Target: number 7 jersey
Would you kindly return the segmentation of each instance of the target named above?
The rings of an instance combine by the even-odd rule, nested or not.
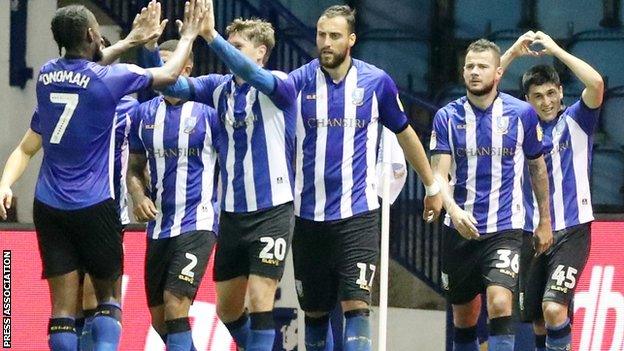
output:
[[[114,164],[114,132],[115,110],[121,97],[151,86],[151,74],[138,66],[123,64],[105,66],[83,59],[73,59],[57,58],[44,64],[39,73],[36,89],[37,97],[37,105],[31,121],[30,129],[42,136],[43,158],[34,196],[40,201],[52,207],[63,210],[73,210],[87,207],[115,197],[113,182]]]

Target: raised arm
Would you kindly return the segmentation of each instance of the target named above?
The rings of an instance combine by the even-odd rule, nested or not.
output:
[[[535,34],[533,43],[542,45],[545,48],[539,52],[543,54],[554,56],[568,67],[585,86],[582,95],[583,102],[590,108],[597,108],[602,105],[604,90],[604,82],[600,74],[594,68],[584,61],[567,52],[562,48],[548,35],[538,30]]]
[[[214,8],[211,0],[205,0],[204,17],[200,34],[206,41],[215,53],[230,69],[234,74],[253,86],[265,95],[271,95],[276,88],[275,76],[254,62],[220,36],[215,27]]]
[[[454,200],[451,192],[448,179],[449,173],[452,163],[452,155],[445,153],[436,153],[431,156],[431,167],[435,178],[440,185],[444,207],[452,222],[456,230],[466,239],[474,239],[480,237],[476,226],[477,222],[473,215],[459,207]]]
[[[531,179],[531,185],[537,200],[540,220],[538,226],[535,230],[534,237],[534,244],[536,255],[542,254],[548,250],[553,243],[553,239],[550,214],[549,199],[548,174],[543,155],[535,159],[531,159],[527,160]]]
[[[31,129],[28,129],[20,143],[11,154],[6,162],[2,176],[0,180],[0,216],[3,220],[7,218],[7,210],[10,209],[12,202],[12,194],[11,187],[23,174],[32,157],[41,149],[42,143],[41,135],[38,134]]]
[[[203,9],[204,7],[203,0],[193,0],[185,3],[184,15],[184,19],[181,25],[180,39],[177,47],[167,62],[163,66],[148,69],[153,78],[152,88],[159,89],[175,83],[178,78],[191,51],[193,43],[199,32],[203,16]]]
[[[539,53],[534,51],[530,49],[530,46],[533,42],[536,33],[532,31],[528,31],[518,38],[514,44],[501,56],[501,60],[500,65],[505,71],[513,60],[519,57],[524,56],[539,56]]]

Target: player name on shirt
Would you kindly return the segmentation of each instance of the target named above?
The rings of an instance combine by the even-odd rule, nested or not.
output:
[[[43,83],[44,85],[48,85],[52,83],[65,83],[74,84],[81,87],[85,89],[87,88],[91,78],[78,72],[63,70],[59,71],[56,71],[45,73],[40,74],[39,78],[39,82]]]

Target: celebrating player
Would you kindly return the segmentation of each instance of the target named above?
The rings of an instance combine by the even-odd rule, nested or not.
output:
[[[43,276],[47,279],[51,293],[52,311],[48,329],[49,345],[52,350],[77,350],[77,338],[74,321],[79,303],[79,270],[83,269],[91,275],[99,305],[93,321],[94,349],[111,350],[116,348],[119,340],[121,310],[115,289],[122,267],[121,223],[114,199],[113,176],[114,148],[111,142],[116,106],[124,95],[152,86],[159,87],[175,82],[197,34],[202,17],[203,5],[200,0],[196,7],[194,0],[186,4],[182,42],[168,63],[163,67],[147,70],[136,66],[123,64],[104,66],[94,63],[102,59],[101,38],[96,17],[83,6],[75,5],[64,7],[56,11],[52,21],[52,32],[60,49],[65,49],[65,56],[47,62],[40,70],[37,83],[37,105],[28,131],[7,162],[0,183],[0,215],[4,218],[11,201],[11,186],[23,173],[30,159],[41,147],[45,150],[36,189],[33,214],[43,266]],[[160,30],[159,6],[152,4],[144,30],[149,34],[142,37],[148,40],[153,37],[150,33]]]
[[[379,254],[379,203],[377,198],[375,169],[379,122],[396,134],[408,160],[426,184],[424,217],[432,220],[438,216],[442,203],[438,185],[430,169],[424,149],[402,110],[395,84],[385,72],[369,64],[351,57],[351,49],[355,43],[355,11],[347,6],[332,6],[324,11],[317,23],[316,41],[319,57],[289,74],[299,94],[297,126],[297,149],[295,193],[295,228],[293,240],[293,253],[296,283],[300,305],[306,314],[306,350],[329,350],[333,341],[329,325],[329,313],[340,300],[346,319],[343,347],[347,351],[371,349],[369,318],[370,292]]]
[[[513,296],[517,283],[518,268],[524,218],[523,196],[521,187],[525,158],[530,170],[530,175],[539,208],[539,224],[535,230],[536,252],[542,255],[552,244],[546,168],[542,154],[542,134],[536,113],[530,105],[496,90],[502,74],[500,63],[500,49],[493,43],[482,39],[470,44],[466,54],[463,75],[467,90],[466,96],[450,103],[437,112],[431,137],[432,166],[439,181],[443,183],[444,205],[447,212],[443,233],[442,280],[453,308],[454,351],[475,351],[479,349],[476,332],[476,325],[480,310],[481,293],[486,293],[490,332],[489,350],[506,351],[514,348],[514,329],[511,315]]]
[[[502,56],[501,65],[504,69],[515,59],[522,56],[551,55],[567,66],[585,86],[579,100],[567,108],[562,103],[563,91],[558,74],[553,67],[546,65],[535,66],[524,73],[522,80],[523,91],[527,100],[537,112],[544,132],[545,159],[549,176],[552,225],[554,233],[554,245],[545,255],[534,257],[531,246],[523,247],[522,255],[531,258],[529,267],[522,267],[521,282],[523,300],[521,313],[524,320],[533,322],[536,339],[536,350],[569,350],[571,346],[570,305],[577,282],[584,268],[589,254],[591,238],[590,223],[594,219],[591,203],[589,175],[592,150],[592,136],[597,124],[604,93],[604,84],[601,75],[587,63],[565,51],[547,33],[529,31],[519,38],[513,46]],[[535,207],[530,189],[527,195],[528,230],[533,231],[532,215]],[[538,52],[532,48],[540,44],[544,48]]]

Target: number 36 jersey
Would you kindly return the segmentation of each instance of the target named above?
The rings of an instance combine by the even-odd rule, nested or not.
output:
[[[113,182],[114,164],[114,132],[115,110],[122,97],[150,86],[152,79],[150,73],[138,66],[123,64],[105,66],[83,59],[72,59],[58,58],[45,63],[39,72],[36,89],[37,103],[31,122],[30,129],[41,135],[44,154],[34,196],[40,201],[52,207],[63,210],[73,210],[87,207],[115,197]]]

